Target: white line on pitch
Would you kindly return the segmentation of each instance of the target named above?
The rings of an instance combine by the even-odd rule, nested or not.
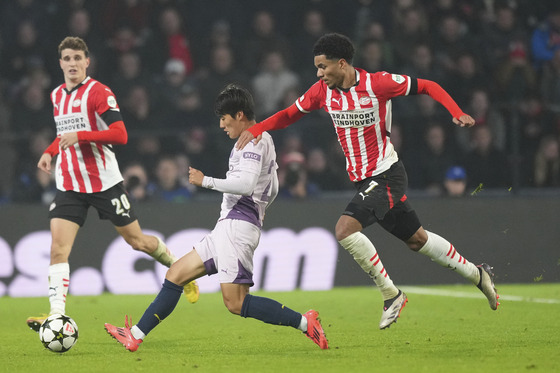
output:
[[[445,296],[463,298],[480,298],[481,294],[438,289],[427,288],[412,286],[403,286],[399,288],[401,288],[404,292],[412,294],[419,294],[441,296]],[[551,299],[539,298],[527,297],[511,295],[500,295],[500,300],[508,301],[531,302],[537,303],[556,304],[560,304],[560,299]]]

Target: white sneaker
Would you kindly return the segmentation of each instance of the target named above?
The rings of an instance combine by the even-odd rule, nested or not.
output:
[[[499,296],[496,290],[494,285],[493,280],[494,275],[492,271],[492,267],[485,263],[483,263],[477,266],[480,272],[480,280],[477,286],[483,293],[487,298],[491,309],[495,311],[500,303],[498,302]]]
[[[388,328],[391,324],[396,322],[402,310],[405,306],[408,300],[406,294],[399,290],[399,294],[395,297],[391,299],[384,302],[383,313],[380,321],[379,328],[382,329]]]

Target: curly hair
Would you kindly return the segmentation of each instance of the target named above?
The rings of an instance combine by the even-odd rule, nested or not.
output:
[[[322,36],[315,44],[313,48],[313,56],[325,55],[327,59],[345,59],[350,64],[352,64],[355,50],[353,45],[350,39],[342,34],[334,33],[330,33]]]

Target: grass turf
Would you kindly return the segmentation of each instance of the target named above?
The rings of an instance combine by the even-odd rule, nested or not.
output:
[[[0,372],[38,372],[61,371],[76,372],[185,371],[208,372],[357,372],[373,371],[394,372],[495,372],[560,371],[560,284],[536,284],[499,286],[501,304],[498,311],[491,311],[484,296],[474,286],[460,285],[455,286],[403,287],[408,293],[409,301],[398,322],[386,330],[378,330],[378,324],[381,312],[381,298],[376,289],[367,287],[339,288],[322,292],[305,292],[299,291],[280,293],[254,292],[255,295],[271,297],[300,312],[313,308],[319,310],[330,345],[330,350],[321,350],[302,334],[291,328],[267,325],[259,321],[231,315],[223,305],[220,293],[202,294],[199,302],[193,305],[182,298],[174,312],[152,332],[137,352],[130,353],[108,335],[103,328],[104,321],[123,326],[125,312],[137,321],[154,296],[111,295],[93,296],[70,296],[66,311],[78,323],[80,336],[76,345],[65,354],[55,354],[43,348],[36,333],[29,330],[25,324],[26,317],[46,309],[48,302],[45,298],[0,298],[1,317],[0,322]]]

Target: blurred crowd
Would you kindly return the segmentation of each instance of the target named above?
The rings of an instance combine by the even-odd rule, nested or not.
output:
[[[326,32],[339,32],[350,36],[358,49],[353,65],[374,72],[383,70],[436,81],[449,92],[463,110],[475,118],[478,125],[468,130],[454,126],[447,111],[427,95],[394,98],[391,138],[408,171],[410,188],[432,195],[463,195],[478,188],[514,190],[521,188],[560,187],[560,2],[543,0],[285,0],[281,1],[239,0],[0,0],[0,158],[3,168],[0,178],[0,202],[50,202],[55,189],[52,177],[37,170],[37,160],[56,135],[49,93],[64,80],[58,64],[57,45],[66,35],[79,36],[87,42],[92,60],[87,74],[113,88],[129,135],[129,144],[115,147],[127,189],[135,201],[186,201],[203,192],[188,185],[189,164],[211,176],[224,177],[232,142],[219,128],[213,109],[214,98],[227,83],[238,83],[249,88],[255,97],[258,121],[292,104],[317,79],[312,56],[312,44]],[[345,172],[345,162],[327,113],[311,113],[288,129],[271,133],[276,141],[282,198],[306,198],[353,188]]]

